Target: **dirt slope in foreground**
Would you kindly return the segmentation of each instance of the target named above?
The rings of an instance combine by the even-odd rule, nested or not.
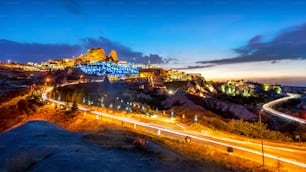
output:
[[[31,121],[5,132],[0,135],[0,171],[212,171],[226,171],[223,167],[214,166],[209,168],[195,162],[190,162],[183,157],[175,153],[165,149],[150,141],[145,147],[138,147],[132,144],[134,138],[130,136],[122,137],[119,139],[114,139],[114,145],[110,146],[109,142],[112,138],[101,135],[87,135],[69,132],[62,128],[50,122],[40,120],[38,121]],[[99,142],[101,144],[93,144]]]

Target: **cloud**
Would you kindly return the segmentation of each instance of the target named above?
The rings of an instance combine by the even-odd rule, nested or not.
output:
[[[156,54],[145,55],[141,52],[131,50],[130,48],[119,43],[115,42],[103,37],[98,38],[86,38],[80,39],[79,43],[73,45],[65,44],[53,44],[31,43],[23,43],[4,39],[0,39],[0,49],[1,47],[0,56],[0,61],[5,61],[8,59],[12,59],[12,61],[16,61],[22,63],[29,62],[27,61],[38,62],[45,61],[49,59],[67,58],[80,55],[84,49],[96,48],[100,47],[104,49],[107,54],[113,49],[117,51],[118,56],[120,60],[125,60],[130,62],[146,64],[150,59],[151,64],[156,64],[167,63],[175,59],[170,58],[166,59]]]
[[[259,35],[254,36],[249,40],[247,45],[234,49],[234,50],[238,55],[237,57],[225,59],[208,61],[200,61],[197,63],[212,63],[219,64],[238,63],[243,62],[266,61],[271,61],[289,59],[306,59],[306,24],[302,25],[288,28],[284,30],[272,39],[271,41],[265,42],[262,41],[263,36]]]
[[[0,45],[1,49],[0,54],[0,61],[5,61],[8,59],[12,59],[10,60],[15,61],[23,63],[31,61],[32,62],[38,62],[45,61],[49,59],[55,58],[72,57],[73,55],[77,55],[81,53],[81,48],[79,45],[57,44],[51,44],[29,43],[23,43],[2,39],[0,39]]]
[[[200,69],[207,68],[215,66],[216,65],[209,64],[211,65],[200,65],[190,66],[179,68],[174,68],[177,70],[194,69]]]
[[[75,0],[61,0],[59,1],[62,6],[69,12],[75,15],[81,15],[83,12],[79,3],[80,2],[78,2]]]

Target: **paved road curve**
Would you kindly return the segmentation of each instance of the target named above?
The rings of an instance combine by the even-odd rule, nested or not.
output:
[[[263,105],[263,110],[269,114],[276,116],[293,121],[303,124],[306,124],[306,120],[301,118],[295,117],[288,114],[286,114],[282,112],[276,111],[277,110],[273,109],[273,106],[282,102],[284,102],[290,99],[294,99],[299,97],[301,95],[295,94],[287,94],[290,96],[282,98],[275,100]]]
[[[90,109],[85,107],[79,106],[79,109],[83,111],[89,111],[97,116],[97,119],[102,118],[108,118],[128,123],[142,127],[146,130],[153,130],[158,133],[162,133],[164,136],[168,137],[183,138],[189,136],[195,141],[199,143],[203,143],[223,148],[224,150],[228,147],[232,147],[238,155],[240,152],[244,157],[252,156],[260,162],[262,154],[261,149],[261,144],[253,142],[237,140],[236,139],[214,136],[205,136],[195,132],[188,130],[179,130],[155,124],[144,122],[139,121],[136,119],[126,117],[118,116],[98,111],[90,111]],[[306,169],[306,162],[304,157],[306,156],[306,148],[304,147],[285,146],[280,144],[270,145],[264,144],[265,152],[264,156],[267,163],[273,164],[278,161],[282,162],[288,165],[301,167]],[[48,92],[52,91],[52,88],[48,88],[43,95],[43,99],[56,103],[65,105],[66,102],[59,101],[49,98],[46,96]]]

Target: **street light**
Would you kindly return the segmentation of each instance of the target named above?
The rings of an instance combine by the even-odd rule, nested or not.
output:
[[[48,85],[48,83],[50,80],[50,78],[46,78],[46,85]]]
[[[194,122],[198,122],[198,116],[196,114],[194,117]]]
[[[262,110],[260,110],[259,115],[260,129],[261,140],[262,152],[262,163],[264,167],[264,151],[263,142],[262,127],[262,117],[261,116]]]
[[[170,114],[171,115],[171,119],[173,119],[174,115],[174,112],[172,110]]]

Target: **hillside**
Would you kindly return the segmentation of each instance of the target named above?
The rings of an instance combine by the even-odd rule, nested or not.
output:
[[[0,135],[0,171],[173,171],[202,171],[209,168],[196,163],[189,162],[187,159],[150,141],[142,147],[137,146],[133,144],[134,137],[125,133],[118,137],[119,130],[110,135],[110,131],[107,135],[85,134],[69,132],[62,128],[50,122],[38,120],[40,121],[30,121],[22,125],[5,132]],[[212,167],[220,171],[225,171],[224,167]]]

